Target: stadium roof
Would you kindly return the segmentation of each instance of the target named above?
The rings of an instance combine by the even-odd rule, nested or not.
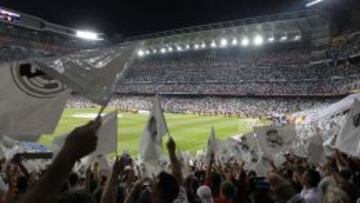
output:
[[[150,46],[161,43],[163,44],[180,42],[182,43],[198,41],[207,41],[223,37],[231,37],[252,36],[256,34],[260,34],[264,36],[283,36],[284,34],[288,36],[295,36],[299,35],[303,38],[309,37],[313,27],[327,23],[327,20],[320,15],[316,10],[307,10],[296,12],[284,13],[273,15],[269,15],[257,17],[211,24],[183,28],[132,37],[124,39],[127,41],[144,40],[144,45]]]

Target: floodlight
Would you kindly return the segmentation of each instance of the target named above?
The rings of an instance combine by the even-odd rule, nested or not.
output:
[[[238,41],[235,37],[232,42],[232,45],[236,46],[238,43]]]
[[[188,43],[186,46],[187,51],[189,48],[190,50],[190,45]]]
[[[256,37],[255,35],[254,42],[253,40],[254,45],[258,46],[263,44],[263,40],[264,41],[262,36],[258,35]]]
[[[201,46],[201,48],[206,48],[206,44],[204,43],[202,43]]]
[[[78,30],[77,32],[76,30],[76,36],[83,39],[92,40],[104,40],[100,38],[98,33],[87,31],[82,31]]]
[[[156,54],[157,53],[157,49],[154,49],[153,52],[153,54]]]
[[[248,46],[250,42],[248,38],[246,37],[244,38],[243,38],[241,42],[241,46],[245,46],[244,47]]]
[[[213,48],[216,48],[217,46],[215,41],[212,41],[211,45],[209,45]]]
[[[168,49],[169,52],[172,52],[173,50],[172,46],[171,48],[170,46]]]
[[[324,0],[315,0],[306,4],[306,7],[310,7],[319,3],[323,1]]]
[[[161,48],[160,52],[161,50],[161,53],[166,53],[166,49],[165,48]]]
[[[182,47],[181,46],[177,46],[177,51],[182,51]]]
[[[282,41],[285,41],[289,38],[287,36],[283,36],[279,39]]]
[[[143,54],[145,54],[143,50],[139,50],[137,53],[138,56],[141,57],[145,55]]]
[[[296,35],[294,38],[294,41],[297,41],[301,39],[301,36],[300,35]]]
[[[148,51],[147,49],[145,53],[147,54],[145,55],[147,55],[151,54],[150,53],[149,49]]]
[[[194,49],[197,49],[195,50],[199,49],[199,45],[197,44],[195,44],[194,47]]]
[[[268,40],[268,42],[274,42],[275,38],[273,37],[269,37]]]
[[[222,38],[220,42],[221,47],[226,47],[228,44],[228,40],[224,38]]]

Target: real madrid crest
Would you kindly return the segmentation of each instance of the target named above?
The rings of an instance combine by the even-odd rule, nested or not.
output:
[[[273,129],[266,131],[266,140],[269,146],[273,148],[277,148],[282,147],[284,142],[282,138],[279,135],[277,130]]]
[[[24,63],[20,64],[17,64],[11,67],[11,75],[14,82],[19,89],[28,95],[33,97],[40,98],[51,98],[65,89],[64,85],[60,82],[51,78],[35,66],[29,63]]]

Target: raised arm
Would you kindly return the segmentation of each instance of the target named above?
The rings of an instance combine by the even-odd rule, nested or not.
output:
[[[114,163],[112,171],[110,176],[107,182],[102,195],[101,202],[102,203],[116,203],[117,197],[117,183],[119,175],[119,174],[123,172],[125,167],[125,160],[123,155],[120,159],[117,157]]]
[[[212,170],[215,159],[215,156],[213,152],[212,152],[210,156],[210,160],[208,164],[208,167],[206,171],[205,180],[208,182],[210,182],[210,178],[211,170]]]
[[[171,166],[171,170],[172,174],[177,180],[180,185],[184,184],[183,183],[183,180],[181,166],[180,162],[177,157],[176,154],[176,144],[173,139],[174,138],[170,137],[167,143],[167,149],[168,149]]]
[[[100,125],[100,120],[98,119],[95,121],[90,121],[87,125],[80,127],[76,128],[67,138],[62,149],[61,150],[47,170],[43,177],[25,194],[23,198],[22,198],[17,202],[22,203],[27,203],[31,202],[42,203],[54,202],[55,197],[57,192],[65,183],[69,174],[70,174],[74,165],[76,161],[87,155],[95,150],[97,142],[96,132]]]

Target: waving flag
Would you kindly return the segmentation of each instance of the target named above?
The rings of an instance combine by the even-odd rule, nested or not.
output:
[[[317,134],[309,139],[308,142],[309,142],[307,148],[309,161],[312,163],[321,163],[326,160],[325,152],[324,149],[323,144],[323,140],[321,136]]]
[[[45,72],[57,80],[61,81],[73,90],[79,93],[90,100],[101,105],[105,105],[108,101],[116,86],[118,80],[123,77],[127,69],[134,59],[134,46],[120,46],[116,47],[88,50],[83,50],[79,52],[61,57],[41,58],[35,60],[35,63]]]
[[[160,100],[158,96],[156,96],[153,101],[153,105],[148,122],[146,126],[139,146],[139,150],[141,158],[146,162],[152,165],[159,165],[159,159],[162,153],[162,138],[168,133],[168,129],[163,112],[161,106]]]
[[[339,150],[343,152],[353,156],[358,157],[360,156],[360,105],[359,101],[356,100],[350,110],[347,117],[346,122],[341,131],[340,135],[338,136],[337,137],[335,145]]]
[[[92,153],[96,155],[101,155],[116,152],[117,150],[117,111],[115,111],[105,115],[102,119],[102,122],[100,127],[97,132],[98,139],[97,144],[96,150]],[[66,135],[60,136],[54,139],[52,145],[52,149],[56,152],[61,149],[68,135],[67,133]]]
[[[9,63],[0,65],[0,93],[1,97],[0,102],[0,134],[23,140],[37,140],[40,135],[53,133],[56,126],[65,107],[66,102],[70,94],[70,90],[65,90],[64,86],[59,82],[50,78],[31,63]],[[27,136],[32,139],[26,139]]]
[[[96,149],[94,153],[98,155],[112,153],[117,151],[117,144],[118,124],[117,126],[118,121],[117,116],[117,111],[112,111],[114,112],[109,113],[102,118],[102,123],[98,131],[97,132],[98,140]]]
[[[264,127],[255,127],[254,130],[257,138],[259,142],[260,147],[265,156],[271,159],[274,159],[276,154],[280,152],[284,152],[289,149],[292,145],[292,144],[296,139],[296,132],[294,126],[285,126],[277,127],[268,126]]]

